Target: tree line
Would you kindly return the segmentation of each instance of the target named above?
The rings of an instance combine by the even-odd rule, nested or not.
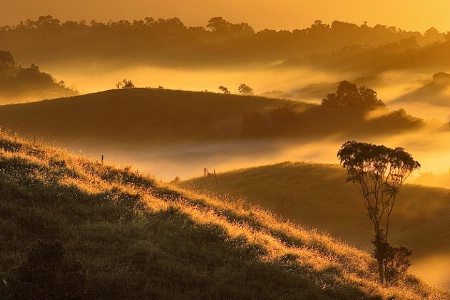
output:
[[[378,24],[372,27],[365,24],[359,25],[338,21],[326,24],[319,20],[315,21],[310,27],[291,31],[285,30],[278,31],[267,29],[256,31],[247,23],[232,23],[220,17],[212,17],[205,26],[188,27],[178,18],[167,19],[147,17],[141,20],[129,20],[110,21],[106,23],[95,21],[67,21],[63,22],[49,15],[40,17],[36,20],[25,20],[14,26],[0,26],[0,37],[6,48],[14,53],[26,53],[33,57],[47,57],[57,58],[51,54],[59,53],[58,57],[69,59],[81,58],[104,59],[111,58],[128,61],[143,60],[150,63],[177,64],[202,63],[248,63],[266,61],[285,60],[289,57],[299,57],[315,53],[332,53],[354,45],[376,47],[383,45],[388,47],[382,51],[389,51],[390,44],[402,42],[407,48],[413,39],[421,46],[436,42],[444,42],[448,35],[431,28],[424,33],[407,31]],[[38,49],[41,51],[30,51],[30,49]]]

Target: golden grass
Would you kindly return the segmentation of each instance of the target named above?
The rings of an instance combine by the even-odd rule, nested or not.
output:
[[[286,162],[277,164],[233,171],[225,173],[217,174],[218,188],[214,179],[207,177],[199,177],[181,182],[181,186],[207,193],[213,193],[222,196],[226,195],[231,199],[238,197],[244,197],[251,203],[257,204],[297,224],[301,224],[309,229],[316,228],[321,231],[328,232],[332,235],[361,248],[368,250],[372,248],[370,241],[372,229],[367,219],[365,210],[361,197],[352,184],[346,182],[346,173],[344,169],[337,165]],[[445,237],[449,234],[446,228],[449,221],[450,211],[450,189],[434,188],[406,184],[402,187],[393,212],[391,236],[395,244],[403,244],[414,249],[414,257],[421,257],[433,254],[436,249],[450,251],[450,241]]]
[[[31,182],[36,181],[55,186],[74,187],[90,195],[104,195],[114,203],[118,192],[138,197],[144,211],[155,212],[173,209],[188,216],[195,224],[212,226],[221,228],[229,240],[241,240],[245,245],[256,248],[261,262],[286,265],[288,269],[304,273],[306,278],[311,278],[320,289],[337,289],[341,286],[351,287],[362,291],[368,295],[380,295],[383,299],[394,296],[398,299],[443,299],[448,295],[410,277],[397,286],[385,287],[378,285],[374,270],[374,262],[368,253],[361,251],[322,233],[308,230],[291,222],[283,220],[269,211],[243,200],[237,201],[228,201],[223,198],[204,195],[168,184],[162,183],[149,176],[144,176],[125,168],[119,169],[111,165],[104,165],[71,154],[61,149],[42,145],[35,146],[29,141],[1,133],[0,138],[0,158],[12,162],[8,171],[18,183],[27,180]],[[21,161],[20,167],[14,168],[13,161]]]

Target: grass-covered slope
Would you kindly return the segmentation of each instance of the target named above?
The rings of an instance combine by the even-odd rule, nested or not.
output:
[[[378,285],[373,271],[374,263],[368,254],[338,242],[329,237],[305,230],[288,222],[281,221],[268,212],[243,202],[229,202],[164,185],[149,177],[138,174],[129,168],[121,169],[77,157],[58,149],[42,146],[35,146],[28,142],[1,134],[0,140],[0,233],[2,250],[0,256],[0,292],[2,299],[29,298],[29,294],[42,299],[51,294],[77,290],[57,299],[386,299],[391,296],[400,299],[446,299],[449,295],[434,290],[410,276],[397,286],[386,288]]]
[[[93,140],[97,142],[113,142],[117,144],[128,145],[183,143],[214,142],[242,139],[269,138],[315,138],[346,133],[365,135],[383,135],[411,130],[423,126],[423,121],[408,115],[403,111],[389,112],[376,118],[367,119],[364,111],[350,109],[335,110],[302,102],[253,96],[243,96],[202,92],[193,92],[158,89],[120,89],[73,97],[23,104],[0,106],[0,126],[29,137],[34,135],[49,141],[67,142]]]
[[[158,89],[121,89],[67,98],[15,105],[0,106],[0,126],[6,127],[23,135],[34,135],[51,141],[55,140],[62,141],[93,138],[116,143],[164,143],[170,141],[184,142],[191,141],[233,139],[240,135],[242,116],[247,111],[257,111],[273,109],[285,106],[293,102],[286,100],[275,100],[261,97],[229,95],[201,92],[193,92]]]
[[[287,162],[278,164],[238,170],[225,173],[217,174],[217,178],[211,177],[200,177],[182,182],[182,186],[208,191],[218,194],[244,198],[290,220],[310,228],[316,228],[364,249],[369,249],[373,247],[370,241],[372,234],[372,228],[367,218],[362,198],[357,189],[350,183],[346,183],[346,170],[338,165]],[[392,214],[390,230],[391,238],[394,244],[405,245],[414,249],[414,258],[425,256],[437,252],[450,253],[450,241],[448,237],[448,224],[450,224],[450,189],[434,188],[405,184],[401,189]]]

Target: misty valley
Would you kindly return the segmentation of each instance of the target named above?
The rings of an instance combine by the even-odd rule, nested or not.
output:
[[[62,21],[49,15],[0,28],[0,226],[6,254],[0,256],[0,291],[10,299],[28,299],[34,292],[48,300],[73,289],[71,299],[298,299],[450,299],[450,264],[450,35],[432,28],[423,33],[382,25],[368,26],[336,21],[329,25],[317,19],[308,29],[255,31],[249,23],[232,23],[220,17],[211,18],[205,26],[188,27],[178,18],[109,21]]]

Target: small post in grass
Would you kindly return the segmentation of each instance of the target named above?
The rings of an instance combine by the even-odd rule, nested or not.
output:
[[[214,170],[214,175],[217,188],[218,187],[219,187],[217,179],[217,177],[215,169]]]

